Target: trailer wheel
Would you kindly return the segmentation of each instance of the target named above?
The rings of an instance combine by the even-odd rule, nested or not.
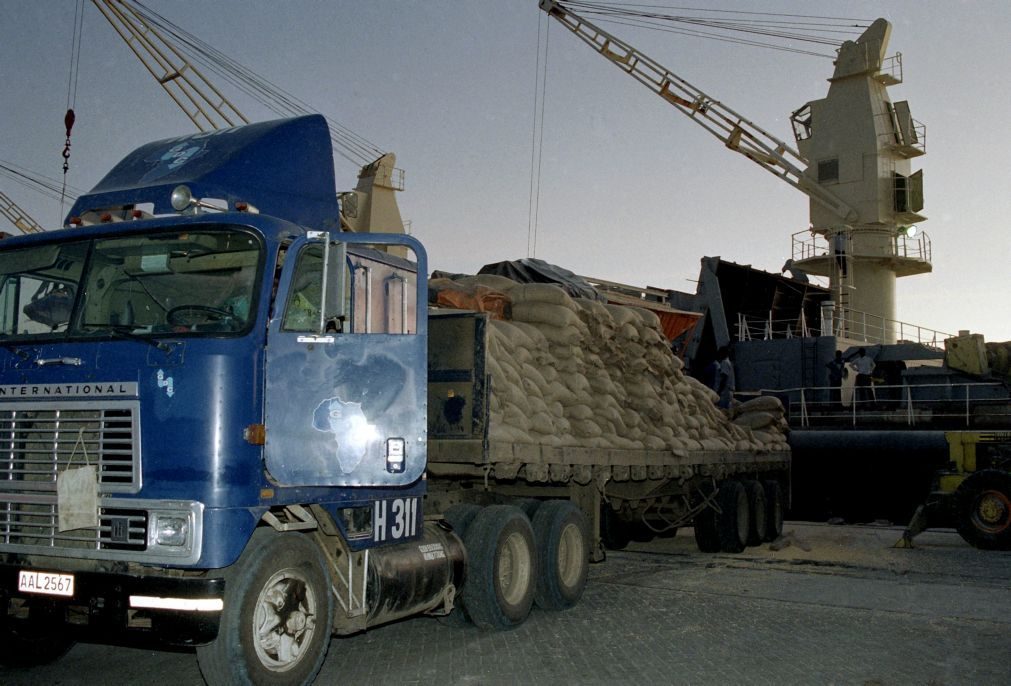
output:
[[[331,637],[333,602],[325,563],[316,545],[302,534],[277,532],[267,527],[256,530],[237,564],[226,575],[226,591],[218,636],[214,642],[197,648],[198,663],[204,679],[210,684],[310,684],[324,661]]]
[[[765,492],[766,508],[766,528],[765,541],[770,542],[779,538],[782,534],[784,517],[782,488],[777,480],[768,480],[763,483]]]
[[[631,539],[631,534],[628,525],[621,520],[617,512],[607,504],[603,504],[601,514],[600,532],[603,546],[610,550],[621,550],[628,546]]]
[[[700,552],[707,553],[715,553],[720,551],[720,539],[717,531],[716,514],[715,510],[708,508],[695,516],[693,525],[696,544]]]
[[[988,469],[971,474],[958,487],[955,497],[957,516],[957,530],[964,540],[977,548],[991,550],[1011,550],[1011,474],[998,470]]]
[[[538,572],[534,598],[538,607],[548,610],[560,610],[572,607],[579,601],[587,581],[589,562],[589,526],[583,512],[571,502],[562,500],[550,500],[542,503],[536,511],[532,524],[537,552]]]
[[[721,551],[729,553],[741,553],[747,545],[750,524],[748,496],[743,484],[735,480],[726,480],[721,485],[717,498],[721,511],[716,518],[716,522]]]
[[[536,573],[536,553],[532,528],[529,520],[521,510],[512,506],[494,505],[482,509],[468,528],[464,540],[470,565],[467,581],[463,590],[463,602],[470,619],[481,629],[510,629],[519,625],[527,618],[533,602]]]
[[[3,624],[0,628],[0,664],[9,667],[24,668],[49,664],[64,656],[75,643],[67,633],[62,622],[55,609],[35,603],[29,610],[29,618],[25,620],[12,620],[6,616],[6,609],[0,620]]]
[[[652,529],[651,530],[641,518],[638,518],[634,521],[626,524],[629,536],[631,541],[644,543],[653,541],[657,534]]]
[[[510,501],[509,504],[514,506],[523,511],[532,522],[537,510],[543,501],[536,498],[518,498]]]
[[[767,514],[768,510],[764,486],[757,480],[747,480],[744,484],[748,499],[748,509],[750,522],[748,531],[747,546],[756,546],[762,543],[767,535]]]

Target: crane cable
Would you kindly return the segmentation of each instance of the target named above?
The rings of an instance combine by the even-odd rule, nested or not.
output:
[[[617,5],[581,0],[566,0],[563,4],[584,14],[596,16],[600,22],[631,26],[713,40],[833,59],[835,55],[792,47],[795,41],[835,47],[841,42],[840,35],[857,37],[870,24],[870,20],[850,18],[687,7],[671,7],[662,5],[630,3]],[[726,18],[673,13],[686,12],[719,14]],[[750,36],[787,41],[788,45],[769,42]],[[670,11],[661,12],[657,8]]]
[[[180,47],[184,47],[195,62],[218,75],[241,91],[280,116],[287,116],[308,114],[315,111],[310,105],[284,90],[204,41],[173,23],[138,0],[124,0],[141,18],[175,40]],[[332,142],[337,153],[348,161],[360,166],[373,161],[385,153],[378,146],[329,117],[325,117],[330,127]]]
[[[75,11],[75,20],[68,77],[67,100],[67,108],[64,119],[64,124],[66,132],[65,144],[62,153],[63,161],[63,179],[60,194],[60,220],[61,224],[66,199],[67,181],[67,175],[69,168],[72,129],[76,119],[74,108],[76,101],[80,56],[82,40],[84,9],[84,0],[77,0]]]
[[[69,192],[72,200],[84,192],[66,183],[61,186],[60,181],[42,175],[4,160],[0,159],[0,176],[6,177],[35,192],[55,200],[59,200]]]
[[[537,54],[535,70],[531,156],[530,188],[528,202],[527,258],[536,257],[539,216],[540,182],[541,177],[545,103],[550,22],[545,26],[543,44],[544,59],[542,64],[541,57],[541,28],[544,14],[539,12],[538,21]]]

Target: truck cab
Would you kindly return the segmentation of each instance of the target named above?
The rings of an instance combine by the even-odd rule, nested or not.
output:
[[[462,545],[448,531],[424,525],[426,442],[426,329],[425,250],[411,236],[340,233],[328,131],[323,117],[309,116],[147,144],[126,158],[73,207],[63,230],[3,240],[0,247],[0,593],[5,663],[38,663],[60,655],[76,632],[143,635],[176,644],[209,646],[200,662],[208,681],[227,680],[235,657],[222,647],[246,616],[268,612],[280,628],[248,642],[259,658],[250,662],[264,674],[316,672],[332,632],[350,633],[372,623],[444,607],[448,613],[462,573]],[[434,581],[423,590],[391,592],[380,561],[399,561]],[[423,543],[430,559],[414,563]],[[344,570],[338,582],[330,582],[333,568]],[[260,574],[260,588],[243,587]]]

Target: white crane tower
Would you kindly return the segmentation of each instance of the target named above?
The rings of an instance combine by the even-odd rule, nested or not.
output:
[[[728,149],[740,153],[810,197],[810,229],[793,234],[793,264],[806,272],[828,277],[837,315],[823,321],[822,332],[855,339],[896,342],[895,278],[931,271],[930,241],[925,234],[914,235],[913,223],[922,222],[922,173],[910,171],[910,160],[925,153],[923,125],[912,119],[907,102],[891,103],[886,88],[902,82],[901,54],[885,59],[891,24],[878,18],[856,41],[846,41],[839,49],[827,98],[806,104],[791,115],[797,149],[767,132],[625,42],[586,20],[557,0],[540,0],[540,8],[600,54],[722,141]]]

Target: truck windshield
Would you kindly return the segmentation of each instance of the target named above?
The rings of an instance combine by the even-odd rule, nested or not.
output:
[[[0,252],[0,323],[3,340],[100,336],[130,336],[196,334],[219,335],[244,331],[250,320],[262,250],[260,243],[250,232],[225,228],[72,241]]]

